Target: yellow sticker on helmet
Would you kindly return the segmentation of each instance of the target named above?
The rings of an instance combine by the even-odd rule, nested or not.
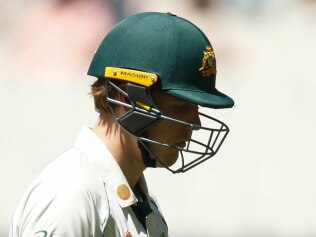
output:
[[[109,78],[122,80],[149,87],[152,85],[157,82],[158,78],[156,74],[150,73],[134,70],[121,68],[111,67],[106,67],[105,70],[105,77]]]

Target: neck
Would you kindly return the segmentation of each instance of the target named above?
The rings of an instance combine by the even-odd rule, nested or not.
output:
[[[102,141],[107,147],[118,164],[123,172],[131,188],[133,189],[139,180],[145,168],[146,168],[142,160],[141,153],[138,147],[137,139],[133,136],[124,130],[118,123],[111,115],[104,115],[98,119],[95,125],[92,130]]]

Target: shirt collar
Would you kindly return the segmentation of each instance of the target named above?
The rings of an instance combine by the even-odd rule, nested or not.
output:
[[[96,170],[97,174],[103,181],[107,186],[110,191],[117,200],[121,207],[126,207],[134,204],[138,201],[132,190],[129,185],[122,171],[110,152],[105,145],[101,140],[89,127],[83,126],[75,142],[74,147],[78,149],[83,152],[88,161],[93,167]],[[148,191],[146,182],[144,176],[142,175],[139,183],[146,196],[148,197]]]

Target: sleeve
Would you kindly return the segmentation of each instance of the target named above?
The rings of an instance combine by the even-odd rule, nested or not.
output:
[[[63,185],[62,187],[58,187],[53,183],[42,182],[31,189],[28,195],[26,195],[20,207],[20,212],[18,224],[13,228],[14,236],[12,233],[12,237],[95,237],[102,236],[102,232],[98,224],[98,216],[93,199],[89,192],[82,186],[74,184]]]

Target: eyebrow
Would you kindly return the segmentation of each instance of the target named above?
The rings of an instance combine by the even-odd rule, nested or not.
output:
[[[176,105],[191,106],[191,107],[198,106],[197,104],[192,103],[188,101],[182,100],[178,101],[174,101],[174,102]]]

